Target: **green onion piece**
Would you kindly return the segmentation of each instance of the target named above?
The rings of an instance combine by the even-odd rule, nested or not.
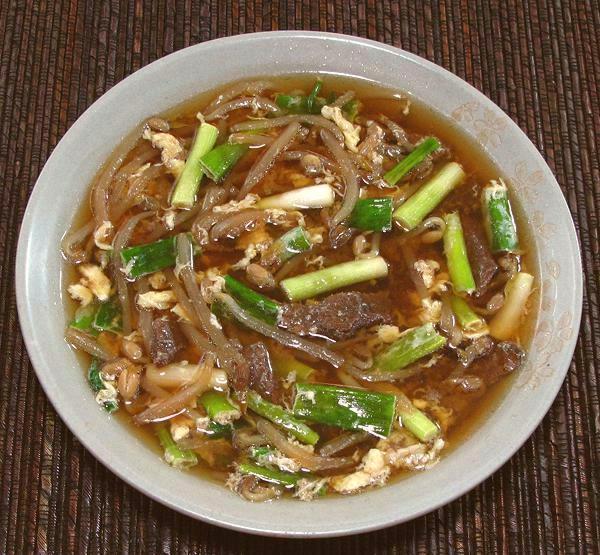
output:
[[[175,266],[176,262],[176,250],[175,237],[167,237],[156,242],[124,248],[121,252],[121,256],[123,267],[127,276],[132,279],[136,279],[140,277],[166,268]],[[194,242],[194,254],[198,254],[200,250]]]
[[[427,323],[423,325],[409,330],[375,357],[373,365],[373,368],[383,372],[397,372],[401,370],[420,359],[433,353],[443,347],[446,343],[446,338],[437,333],[432,323]]]
[[[306,113],[307,111],[306,101],[307,97],[302,95],[297,95],[277,94],[275,98],[276,104],[281,108],[291,113],[295,114]]]
[[[169,237],[152,243],[128,247],[121,250],[121,256],[123,267],[127,276],[135,279],[168,267],[174,266],[176,262],[175,237]]]
[[[262,198],[256,203],[255,207],[260,209],[275,208],[286,210],[299,210],[329,207],[333,205],[335,200],[335,192],[331,185],[325,184],[320,184],[291,190],[278,194]]]
[[[321,89],[323,84],[322,80],[317,79],[310,94],[308,96],[306,102],[307,113],[313,113],[314,108],[316,99]]]
[[[100,371],[101,371],[101,363],[97,358],[93,358],[88,371],[88,381],[93,392],[97,394],[102,391],[107,390],[108,386],[102,378]],[[116,390],[115,392],[114,400],[110,399],[104,400],[102,403],[104,410],[109,413],[115,412],[118,408],[118,402],[116,399]],[[114,391],[114,386],[110,386]]]
[[[317,271],[281,280],[280,285],[290,300],[295,301],[311,298],[324,293],[350,285],[387,276],[388,272],[388,266],[385,260],[380,256],[372,258],[357,260],[339,264]]]
[[[72,320],[69,325],[71,327],[97,336],[97,331],[92,327],[98,308],[98,303],[93,302],[85,306],[78,307]]]
[[[448,268],[453,287],[456,292],[472,293],[476,288],[468,257],[460,218],[457,212],[446,214],[445,218],[446,226],[443,237],[444,252],[446,257]]]
[[[196,454],[190,450],[181,449],[173,439],[169,430],[163,425],[156,425],[155,427],[158,438],[164,451],[164,458],[167,463],[176,468],[185,469],[195,465],[199,462]]]
[[[417,226],[430,212],[434,210],[453,189],[465,179],[466,175],[461,166],[457,162],[452,162],[447,164],[434,176],[430,179],[415,193],[396,209],[393,216],[405,230],[410,230]]]
[[[399,391],[395,396],[398,400],[397,409],[402,425],[405,427],[422,442],[428,442],[434,439],[440,435],[440,430],[436,423],[429,419],[425,414],[415,407],[405,394]]]
[[[508,196],[508,189],[501,178],[497,181],[492,181],[484,187],[481,197],[485,225],[492,252],[496,253],[501,252],[516,252],[519,248],[518,238],[515,221],[512,212]]]
[[[215,148],[200,158],[200,164],[203,170],[213,181],[218,182],[222,181],[240,159],[248,150],[248,145],[242,144],[233,144],[225,143]]]
[[[213,125],[206,123],[202,123],[197,132],[187,157],[185,165],[175,185],[170,202],[171,206],[178,208],[190,208],[195,204],[197,192],[203,175],[200,163],[200,159],[209,152],[214,146],[218,136],[218,129]]]
[[[298,254],[308,251],[312,248],[312,243],[308,234],[303,227],[299,226],[290,230],[275,240],[269,248],[264,254],[264,259],[271,261],[275,264],[280,265]]]
[[[417,147],[395,166],[385,174],[383,178],[390,186],[394,186],[401,179],[412,169],[423,162],[427,156],[439,148],[440,144],[438,140],[432,137],[429,137],[422,141]]]
[[[342,106],[342,110],[347,120],[353,123],[360,110],[361,106],[361,102],[357,99],[352,99]]]
[[[452,295],[450,299],[452,310],[462,328],[466,331],[475,331],[483,329],[486,325],[485,320],[481,318],[478,314],[474,312],[467,302],[462,298],[455,295]]]
[[[210,439],[229,438],[231,437],[234,426],[231,424],[218,424],[217,422],[211,421],[208,426],[206,432]]]
[[[396,401],[395,396],[391,394],[333,385],[303,383],[296,385],[296,392],[293,410],[294,415],[315,422],[341,428],[347,430],[361,430],[380,437],[387,437],[391,430],[394,418]]]
[[[311,376],[315,371],[314,369],[300,361],[299,361],[294,357],[285,353],[277,351],[273,351],[271,354],[271,360],[273,368],[277,375],[284,379],[288,378],[291,372],[295,373],[296,379],[298,381],[308,381]]]
[[[391,196],[381,198],[371,198],[359,199],[356,203],[350,217],[350,226],[362,230],[386,232],[392,230],[392,211],[393,209]]]
[[[519,272],[512,277],[505,286],[504,290],[505,298],[504,303],[500,309],[494,316],[489,325],[490,334],[497,339],[502,340],[506,340],[512,338],[518,330],[522,317],[525,312],[528,299],[532,289],[534,277],[526,272]]]
[[[242,308],[254,316],[272,325],[276,324],[279,313],[280,304],[256,292],[231,276],[226,274],[225,278],[225,289],[238,303]]]
[[[225,393],[212,390],[204,393],[199,399],[200,404],[203,406],[211,420],[218,424],[225,425],[230,424],[232,421],[240,418],[241,414],[239,407],[230,401]]]
[[[266,468],[250,462],[246,462],[238,465],[238,470],[243,474],[249,474],[268,482],[287,487],[293,487],[301,478],[305,478],[305,476],[299,473],[291,473],[282,471],[278,469]]]
[[[291,414],[278,405],[273,404],[263,399],[260,395],[253,391],[249,391],[247,395],[248,408],[279,426],[301,441],[308,444],[313,445],[317,443],[319,439],[319,435],[313,430],[305,424],[297,419]]]
[[[122,332],[122,314],[120,302],[119,302],[117,297],[113,297],[107,301],[100,304],[97,311],[92,325],[95,330],[99,331]]]

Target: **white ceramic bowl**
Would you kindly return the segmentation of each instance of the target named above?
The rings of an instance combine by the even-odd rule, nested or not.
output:
[[[384,44],[342,35],[296,31],[252,34],[216,40],[185,49],[154,62],[121,82],[94,103],[66,133],[43,168],[28,204],[19,238],[16,273],[18,307],[23,334],[30,356],[44,390],[65,423],[93,455],[131,485],[165,505],[204,521],[243,531],[267,535],[317,537],[363,532],[406,521],[428,512],[464,494],[500,467],[528,438],[548,410],[561,385],[573,354],[580,319],[582,292],[580,256],[574,228],[565,200],[548,166],[524,133],[493,103],[464,81],[426,60]],[[533,268],[540,291],[538,316],[526,365],[499,406],[469,438],[434,468],[384,488],[352,497],[330,497],[306,504],[292,500],[250,505],[221,486],[168,467],[144,444],[100,410],[95,403],[76,356],[63,339],[66,315],[61,284],[63,265],[59,251],[60,239],[88,191],[88,184],[120,139],[147,117],[166,110],[207,89],[249,76],[322,72],[358,76],[414,95],[457,124],[481,145],[509,180],[512,190],[527,215],[536,254]]]

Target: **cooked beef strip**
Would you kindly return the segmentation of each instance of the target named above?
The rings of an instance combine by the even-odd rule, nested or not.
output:
[[[150,353],[153,363],[157,366],[164,366],[174,361],[179,351],[185,347],[186,341],[177,322],[169,317],[161,317],[153,320],[152,325],[152,330],[153,334],[150,349]]]
[[[469,373],[479,376],[485,381],[486,385],[490,385],[496,382],[503,376],[514,372],[520,368],[523,363],[525,353],[517,344],[510,342],[502,342],[497,344],[487,356],[478,359],[473,362],[469,369]]]
[[[275,375],[271,363],[268,350],[263,343],[259,342],[249,345],[243,347],[242,353],[249,366],[249,387],[268,399],[275,403],[279,403],[282,395],[282,388],[279,380]]]
[[[474,221],[469,218],[464,218],[463,223],[464,233],[468,257],[476,284],[477,288],[477,295],[481,295],[485,293],[490,283],[493,279],[499,269],[488,247],[486,238]]]
[[[354,292],[340,292],[329,296],[321,301],[309,304],[296,303],[283,305],[280,313],[279,325],[298,335],[310,335],[323,336],[336,340],[343,340],[353,337],[360,329],[379,324],[389,324],[393,321],[385,295]]]

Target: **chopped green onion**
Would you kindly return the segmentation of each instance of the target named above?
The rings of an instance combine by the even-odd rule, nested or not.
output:
[[[448,269],[453,287],[456,292],[472,293],[476,288],[474,279],[468,257],[460,218],[457,212],[446,214],[445,218],[446,226],[443,237],[444,252],[446,257]]]
[[[140,277],[166,268],[175,266],[176,262],[176,250],[175,237],[168,237],[155,242],[125,248],[121,250],[121,257],[124,271],[127,276],[132,279],[136,279]],[[194,254],[199,253],[199,248],[194,244]]]
[[[226,177],[233,167],[248,150],[248,145],[242,144],[235,144],[225,143],[215,148],[200,158],[200,164],[203,170],[213,181],[218,182],[222,181]]]
[[[273,351],[271,354],[271,361],[274,369],[277,375],[284,379],[287,379],[291,373],[294,373],[297,381],[307,381],[315,371],[314,369],[298,360],[294,357],[285,353],[278,351]]]
[[[522,317],[526,310],[527,301],[532,289],[534,277],[526,272],[519,272],[513,276],[505,286],[504,292],[505,296],[504,303],[500,309],[494,316],[489,325],[490,333],[492,336],[500,340],[507,340],[514,336],[518,329]]]
[[[256,204],[255,207],[260,209],[275,208],[286,210],[298,210],[328,207],[333,206],[335,199],[335,191],[329,184],[321,184],[312,186],[304,187],[288,191],[260,199]]]
[[[380,256],[371,258],[351,261],[339,264],[317,271],[281,280],[280,285],[290,300],[295,301],[306,299],[346,286],[387,276],[388,272],[388,266],[385,260]]]
[[[223,392],[211,390],[204,393],[199,399],[199,403],[203,406],[211,420],[220,425],[226,425],[240,418],[241,414],[239,407],[229,400],[227,395]]]
[[[249,391],[247,395],[247,403],[249,408],[253,411],[274,423],[282,428],[299,440],[305,443],[312,445],[316,444],[319,439],[319,435],[312,429],[279,406],[265,400],[257,393],[253,391]]]
[[[425,414],[415,407],[404,393],[398,391],[395,396],[398,400],[397,409],[402,425],[405,427],[422,442],[428,442],[434,439],[440,435],[440,430],[436,423],[429,419]]]
[[[299,226],[290,230],[275,240],[263,256],[263,260],[269,261],[269,264],[275,264],[278,266],[299,254],[307,251],[312,248],[312,243],[308,234],[303,227]]]
[[[440,144],[438,140],[432,137],[429,137],[422,141],[417,147],[395,166],[385,174],[383,178],[390,186],[394,186],[401,179],[410,171],[415,167],[423,162],[427,156],[439,148]]]
[[[196,454],[190,450],[181,449],[172,438],[171,434],[165,425],[155,425],[156,432],[164,452],[164,460],[170,465],[176,468],[185,469],[195,465],[199,462]]]
[[[316,99],[321,89],[323,84],[322,80],[317,79],[310,94],[308,96],[306,102],[307,112],[312,114],[314,108]]]
[[[466,301],[462,298],[455,295],[452,295],[450,299],[452,310],[462,328],[466,331],[475,331],[482,330],[486,325],[485,320],[475,313]]]
[[[203,174],[200,159],[213,148],[218,136],[218,129],[213,125],[206,123],[202,123],[197,132],[187,157],[185,165],[175,185],[171,198],[171,206],[179,208],[191,208],[194,204],[196,200],[196,196]]]
[[[300,95],[277,94],[275,100],[277,105],[290,113],[297,114],[319,114],[322,108],[326,103],[324,99],[318,96],[323,84],[321,80],[317,80],[311,92],[308,96]]]
[[[75,316],[68,326],[97,336],[97,331],[92,327],[98,308],[98,303],[93,302],[85,306],[81,306],[76,309]]]
[[[384,197],[380,198],[367,198],[358,200],[351,214],[349,222],[350,226],[361,230],[386,232],[392,230],[392,213],[393,209],[391,197]]]
[[[361,102],[357,99],[352,99],[342,106],[342,110],[347,120],[353,123],[360,110],[361,106]]]
[[[464,180],[466,175],[462,167],[457,162],[452,162],[447,164],[435,175],[430,179],[415,193],[396,209],[393,216],[405,230],[410,230],[417,226],[430,212],[434,210],[453,189]]]
[[[306,477],[306,476],[299,473],[292,473],[270,468],[263,467],[253,463],[246,462],[238,464],[238,470],[243,474],[247,474],[255,476],[264,481],[287,487],[292,487],[296,485],[299,480]]]
[[[231,276],[227,274],[224,278],[226,291],[237,301],[241,308],[245,310],[254,316],[272,325],[276,323],[279,313],[280,304],[256,292]]]
[[[120,302],[117,297],[113,297],[107,301],[100,304],[96,313],[92,325],[95,330],[100,331],[120,332],[122,329],[122,314]]]
[[[516,252],[519,248],[518,238],[515,221],[512,212],[508,196],[508,189],[501,178],[497,181],[492,181],[484,187],[481,197],[485,225],[492,252],[496,253],[501,252]]]
[[[152,243],[128,247],[121,250],[121,257],[124,270],[127,276],[134,279],[175,265],[176,259],[175,237],[169,237]]]
[[[296,385],[296,392],[293,410],[294,415],[319,423],[337,427],[348,430],[361,430],[380,437],[387,437],[391,430],[394,418],[396,401],[395,396],[391,394],[333,385],[301,383]]]
[[[432,323],[427,323],[423,325],[409,330],[375,357],[373,365],[373,369],[385,372],[398,372],[411,364],[424,357],[433,353],[443,347],[446,343],[446,338],[437,333]]]
[[[111,384],[107,384],[103,379],[101,375],[101,361],[95,358],[93,358],[88,371],[88,381],[93,392],[97,394],[104,391],[109,392],[101,402],[101,406],[109,413],[115,412],[118,408],[117,393],[113,385]]]

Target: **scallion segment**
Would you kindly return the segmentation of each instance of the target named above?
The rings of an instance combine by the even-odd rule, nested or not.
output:
[[[323,85],[323,80],[317,79],[313,88],[308,96],[306,101],[306,105],[308,113],[314,113],[314,110],[317,97]]]
[[[218,182],[222,181],[229,173],[235,165],[248,150],[248,145],[242,144],[235,144],[225,143],[215,148],[200,158],[199,162],[203,170],[213,181]]]
[[[265,400],[257,393],[253,391],[249,391],[247,395],[247,404],[250,409],[260,415],[282,428],[299,440],[305,443],[312,445],[316,444],[319,439],[319,435],[307,425],[296,418],[280,406],[269,402]]]
[[[155,430],[161,445],[164,451],[164,460],[170,465],[176,468],[184,469],[197,465],[198,461],[197,455],[193,451],[179,448],[173,439],[170,432],[165,425],[156,425]]]
[[[136,279],[143,276],[166,268],[175,266],[176,262],[176,250],[175,237],[168,237],[152,243],[128,247],[121,250],[121,257],[123,266],[123,270],[128,278],[132,279]],[[199,253],[197,246],[194,244],[194,254]]]
[[[257,318],[269,324],[274,325],[277,321],[280,305],[275,301],[264,296],[248,287],[230,275],[224,277],[226,291],[236,300],[240,307]]]
[[[175,185],[170,202],[171,206],[178,208],[190,208],[195,204],[196,196],[203,174],[200,159],[213,149],[218,136],[218,129],[213,125],[206,123],[202,123],[197,132],[187,157],[185,165]]]
[[[212,390],[206,392],[199,398],[199,402],[204,408],[209,418],[214,422],[220,425],[227,425],[240,418],[241,414],[239,407],[232,402],[224,392]]]
[[[69,326],[76,329],[95,335],[97,334],[97,330],[92,327],[95,319],[98,308],[98,303],[93,302],[85,306],[81,306],[77,308],[74,318],[70,322]]]
[[[335,191],[329,184],[320,184],[291,190],[286,192],[266,197],[259,200],[255,206],[260,209],[273,208],[288,210],[296,210],[311,209],[329,207],[333,205],[335,200]]]
[[[383,178],[390,186],[394,186],[401,179],[411,170],[423,162],[427,156],[439,148],[440,144],[438,140],[432,137],[429,137],[424,140],[410,153],[395,166],[385,174]]]
[[[107,301],[100,304],[94,318],[92,325],[95,330],[100,331],[120,332],[122,329],[122,314],[120,302],[119,302],[117,297],[113,297]]]
[[[482,330],[486,325],[485,320],[476,313],[473,310],[469,305],[466,300],[453,294],[450,299],[450,301],[452,310],[460,326],[466,331],[475,331]]]
[[[515,221],[512,212],[508,196],[508,190],[503,180],[500,179],[496,181],[492,181],[484,187],[481,196],[483,217],[492,252],[496,253],[501,252],[516,252],[519,248],[518,238]]]
[[[397,340],[386,348],[375,357],[373,364],[373,369],[383,372],[398,372],[420,359],[435,352],[441,348],[446,344],[446,338],[440,335],[435,329],[432,323],[426,323],[424,325],[411,329],[406,332]]]
[[[317,423],[338,427],[347,430],[361,430],[380,437],[388,437],[392,427],[395,413],[396,398],[391,394],[334,385],[299,383],[296,387],[295,401],[292,409],[295,416]]]
[[[277,94],[275,98],[276,104],[281,108],[292,114],[319,114],[322,108],[325,104],[325,99],[318,96],[323,84],[323,83],[319,78],[316,82],[308,96],[300,95]]]
[[[383,197],[381,198],[371,198],[359,199],[356,203],[350,217],[349,224],[350,226],[361,230],[383,232],[392,230],[392,216],[393,206],[391,197]]]
[[[291,373],[295,377],[297,382],[307,381],[315,371],[314,369],[298,360],[294,357],[285,353],[274,350],[271,353],[271,361],[274,369],[277,375],[284,379],[288,379]]]
[[[524,272],[519,272],[512,277],[506,285],[504,290],[505,298],[504,303],[500,309],[494,316],[489,325],[490,333],[492,336],[500,340],[506,340],[512,338],[518,330],[522,317],[526,310],[527,302],[532,290],[534,278],[532,275]]]
[[[175,265],[176,259],[175,237],[169,237],[152,243],[128,247],[121,250],[121,256],[124,272],[130,278],[136,279],[140,277]]]
[[[393,215],[395,220],[407,231],[412,229],[418,225],[429,213],[433,211],[452,190],[465,179],[466,175],[462,167],[457,162],[452,162],[447,164],[436,174],[430,179],[402,204],[396,209]]]
[[[269,248],[264,254],[264,258],[270,262],[274,263],[278,266],[282,264],[297,255],[312,249],[312,243],[309,235],[303,227],[299,226],[290,230],[275,240]]]
[[[88,371],[88,381],[92,390],[96,395],[96,399],[106,412],[110,413],[115,412],[118,408],[117,391],[113,385],[104,381],[101,374],[101,363],[98,359],[93,358]]]
[[[431,420],[428,416],[414,406],[408,397],[404,393],[400,392],[396,394],[397,401],[397,409],[402,425],[407,429],[422,442],[427,442],[431,441],[440,435],[440,430],[436,423]]]
[[[297,473],[284,472],[278,469],[264,467],[250,462],[239,463],[238,468],[239,473],[255,476],[264,481],[287,487],[292,487],[296,485],[299,480],[307,476]]]
[[[476,290],[476,286],[468,257],[460,218],[458,213],[454,212],[446,215],[444,219],[446,223],[446,226],[443,237],[444,252],[446,257],[448,269],[453,287],[456,292],[465,293],[469,294]]]
[[[280,282],[281,286],[288,298],[292,301],[304,300],[343,287],[374,279],[382,278],[388,275],[388,265],[381,256],[371,258],[356,260],[339,264],[317,271],[285,279]]]

